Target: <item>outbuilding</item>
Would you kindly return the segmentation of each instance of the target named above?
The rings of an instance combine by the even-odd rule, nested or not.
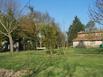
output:
[[[92,48],[93,47],[97,48],[98,47],[102,44],[103,44],[103,32],[102,31],[98,31],[96,32],[79,32],[77,36],[78,37],[74,39],[73,42],[73,47],[82,47],[85,48],[83,47],[88,48]]]

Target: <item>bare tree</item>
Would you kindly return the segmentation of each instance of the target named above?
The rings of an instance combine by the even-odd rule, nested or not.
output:
[[[18,15],[16,14],[19,13],[20,9],[20,2],[19,4],[18,0],[0,0],[0,9],[3,13],[7,13],[8,9],[12,9],[12,10],[14,14],[14,15]]]
[[[103,25],[103,0],[96,0],[95,5],[91,8],[89,10],[89,15],[91,19],[98,23]]]
[[[9,10],[7,14],[3,14],[1,11],[0,16],[0,33],[8,37],[9,38],[10,46],[10,51],[13,52],[13,44],[12,33],[17,27],[17,21],[13,15],[13,14],[12,10]]]
[[[0,10],[1,8],[0,13],[0,33],[8,37],[9,38],[10,46],[10,51],[13,52],[13,43],[12,34],[14,31],[15,29],[16,31],[17,25],[17,20],[15,16],[16,16],[17,9],[16,11],[17,7],[16,3],[17,4],[16,0],[0,0]]]

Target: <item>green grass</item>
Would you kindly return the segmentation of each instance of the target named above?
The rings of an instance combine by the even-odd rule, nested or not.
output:
[[[0,53],[0,68],[9,69],[15,70],[16,71],[24,69],[27,69],[32,71],[32,73],[25,77],[103,77],[103,56],[102,52],[98,52],[101,50],[99,49],[85,49],[81,48],[83,49],[75,48],[70,48],[68,49],[55,50],[57,51],[57,54],[53,54],[53,55],[46,54],[46,52],[44,51],[29,51],[19,52],[21,53],[16,52],[12,55],[9,53]],[[64,52],[64,54],[59,54],[59,52]]]

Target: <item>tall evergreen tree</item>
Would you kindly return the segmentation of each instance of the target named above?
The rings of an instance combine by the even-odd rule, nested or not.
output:
[[[67,33],[68,37],[68,44],[69,46],[72,45],[73,39],[77,37],[77,33],[81,31],[84,31],[84,26],[81,22],[79,18],[76,16],[73,21],[72,25],[70,25],[70,26]]]

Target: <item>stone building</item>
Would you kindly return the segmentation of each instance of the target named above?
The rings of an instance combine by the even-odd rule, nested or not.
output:
[[[99,32],[79,32],[77,36],[78,37],[74,39],[73,42],[73,47],[87,47],[85,48],[92,47],[99,47],[103,42],[103,32],[101,31],[97,31]]]

